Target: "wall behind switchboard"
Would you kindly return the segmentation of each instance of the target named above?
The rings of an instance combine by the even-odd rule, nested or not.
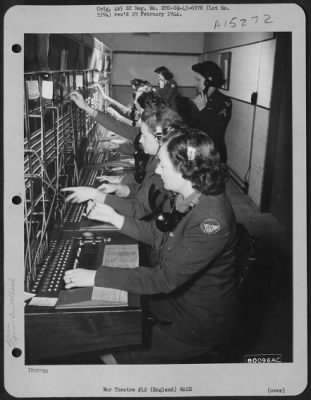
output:
[[[131,89],[129,85],[129,81],[134,78],[139,78],[147,80],[155,86],[157,86],[157,75],[153,72],[156,67],[163,65],[167,66],[174,74],[174,77],[177,82],[183,95],[191,95],[195,93],[193,89],[190,94],[188,88],[193,88],[193,74],[190,66],[197,63],[198,58],[195,56],[185,56],[181,55],[177,56],[166,55],[122,54],[117,53],[113,57],[113,67],[112,80],[113,90],[120,101],[131,102]]]
[[[143,52],[148,53],[152,52],[157,53],[162,52],[170,54],[175,53],[188,53],[201,54],[203,51],[204,37],[204,33],[190,32],[178,32],[172,33],[168,32],[154,33],[143,32],[139,33],[115,33],[93,34],[115,52],[121,51],[136,52]]]
[[[260,209],[264,173],[266,148],[269,124],[271,95],[273,78],[275,47],[275,40],[272,33],[233,34],[229,35],[224,33],[214,34],[207,33],[204,47],[206,52],[201,56],[201,60],[210,60],[220,64],[220,55],[227,52],[231,52],[230,89],[222,91],[232,98],[233,105],[232,118],[228,126],[226,134],[226,141],[228,149],[228,164],[235,175],[249,187],[248,195]],[[252,104],[252,93],[258,93],[257,104]]]
[[[182,86],[191,87],[194,83],[193,74],[191,68],[192,65],[198,62],[198,58],[196,56],[180,55],[176,56],[166,55],[125,54],[121,53],[122,54],[116,53],[113,58],[112,85],[129,85],[129,81],[134,78],[140,78],[150,81],[153,85],[157,85],[157,76],[154,72],[155,68],[163,65],[168,67],[173,73],[178,85]]]
[[[236,32],[232,33],[222,32],[218,32],[216,33],[206,33],[205,35],[204,48],[203,53],[215,51],[234,48],[234,47],[252,44],[273,38],[274,36],[273,32],[250,32],[244,33]]]
[[[172,71],[179,87],[181,94],[185,96],[194,97],[195,93],[194,84],[194,75],[191,68],[192,65],[198,62],[198,56],[203,52],[204,33],[119,33],[115,34],[101,34],[96,36],[113,50],[112,87],[112,93],[114,97],[124,104],[128,104],[132,102],[130,80],[134,78],[139,78],[147,80],[155,86],[157,85],[157,77],[154,72],[154,68],[164,65]]]

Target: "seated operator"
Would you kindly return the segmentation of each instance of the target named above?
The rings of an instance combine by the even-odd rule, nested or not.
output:
[[[94,200],[112,206],[116,211],[128,216],[136,218],[142,218],[150,214],[154,211],[154,207],[159,206],[159,202],[164,202],[169,195],[166,190],[163,190],[163,183],[160,177],[155,171],[158,162],[157,155],[159,148],[159,141],[157,134],[175,124],[182,125],[179,115],[167,106],[166,102],[154,94],[144,93],[139,99],[146,97],[150,99],[145,103],[146,108],[141,117],[140,127],[142,134],[140,141],[145,153],[150,155],[146,169],[146,174],[141,184],[134,183],[125,185],[126,184],[105,183],[97,188],[87,187],[68,187],[61,190],[73,192],[67,197],[67,201],[80,203],[90,200]]]
[[[103,184],[97,188],[87,187],[71,187],[61,190],[73,192],[67,197],[67,201],[76,202],[80,203],[92,199],[109,205],[115,209],[116,211],[125,215],[140,219],[150,219],[159,209],[169,207],[170,201],[171,193],[164,189],[162,180],[159,175],[154,172],[158,162],[157,155],[159,148],[159,136],[162,136],[162,130],[167,131],[171,125],[182,125],[183,123],[177,113],[170,109],[165,101],[154,94],[150,93],[144,93],[138,98],[139,103],[144,106],[145,110],[142,114],[140,125],[142,134],[140,141],[144,152],[150,156],[146,168],[145,176],[141,184],[134,183],[125,185],[123,184]],[[140,253],[140,258],[149,266],[157,265],[158,257],[157,251],[145,244],[140,243],[139,247]]]
[[[79,92],[75,91],[70,94],[70,98],[77,106],[88,114],[107,129],[133,142],[139,131],[137,127],[131,126],[127,123],[118,120],[108,113],[103,111],[97,110],[89,106],[85,101],[82,95]]]
[[[117,120],[112,116],[105,112],[94,109],[88,106],[83,97],[79,92],[72,92],[70,96],[71,100],[74,101],[77,106],[86,112],[107,129],[112,131],[121,136],[133,142],[133,148],[132,150],[134,154],[135,164],[135,180],[140,184],[145,175],[145,171],[148,160],[149,157],[143,152],[139,143],[140,134],[140,130],[136,119],[139,118],[144,108],[148,106],[148,104],[154,102],[154,97],[156,96],[145,83],[138,87],[135,96],[134,105],[135,103],[135,124],[133,123],[129,124],[124,121]],[[103,95],[104,91],[100,84],[94,85]],[[112,180],[114,179],[105,177],[105,180]]]
[[[139,127],[141,112],[154,100],[154,91],[152,85],[147,81],[139,79],[133,79],[131,83],[133,91],[133,103],[131,107],[124,106],[115,100],[111,98],[106,94],[101,85],[95,85],[100,92],[103,98],[118,109],[118,111],[113,110],[109,106],[106,111],[115,118],[121,122],[122,122],[133,127]],[[141,133],[140,128],[133,142],[134,149],[135,172],[134,177],[136,182],[141,183],[145,176],[147,164],[150,157],[147,153],[145,153],[140,143]],[[116,179],[107,176],[103,180],[114,181]],[[149,95],[145,95],[146,93],[150,93]]]
[[[131,79],[131,84],[133,91],[133,105],[125,106],[116,100],[108,96],[100,83],[96,83],[92,86],[98,89],[101,95],[110,106],[106,109],[107,112],[118,120],[128,125],[132,126],[136,126],[139,120],[140,116],[139,112],[137,109],[137,99],[142,93],[154,91],[152,85],[147,81],[139,79]]]
[[[78,269],[66,271],[64,278],[67,289],[93,285],[124,290],[144,296],[148,301],[150,310],[155,322],[152,326],[150,347],[140,349],[112,352],[119,364],[146,364],[182,361],[206,353],[227,342],[233,335],[237,319],[237,286],[235,268],[236,223],[232,207],[224,191],[225,166],[221,164],[219,154],[209,136],[195,129],[187,128],[177,128],[165,137],[159,152],[159,162],[156,171],[160,176],[166,189],[177,194],[172,205],[171,213],[159,215],[155,220],[148,222],[119,214],[110,206],[98,203],[88,206],[90,213],[88,218],[111,223],[120,229],[122,233],[143,242],[151,244],[160,252],[159,264],[153,268],[138,267],[133,269],[105,267],[94,270]]]

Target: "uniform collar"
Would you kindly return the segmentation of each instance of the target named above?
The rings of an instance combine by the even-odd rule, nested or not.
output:
[[[175,207],[177,211],[181,212],[185,212],[189,210],[189,208],[191,208],[197,204],[201,195],[201,193],[197,191],[194,191],[193,193],[186,198],[183,198],[181,194],[177,194],[175,200]]]
[[[207,97],[207,102],[212,102],[217,99],[220,92],[216,89],[211,95]]]

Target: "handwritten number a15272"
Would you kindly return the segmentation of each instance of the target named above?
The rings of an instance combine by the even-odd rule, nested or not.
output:
[[[266,24],[270,24],[274,22],[273,21],[270,14],[265,14],[261,17],[257,16],[252,16],[248,19],[246,18],[242,18],[234,17],[229,20],[225,19],[226,20],[217,19],[215,20],[214,25],[214,30],[219,29],[228,25],[231,29],[242,27],[243,28],[247,26],[252,22],[254,23],[252,24],[257,24],[262,21]]]
[[[231,28],[235,28],[237,26],[236,22],[233,21],[237,19],[238,18],[234,17],[230,20],[229,24],[231,25]]]

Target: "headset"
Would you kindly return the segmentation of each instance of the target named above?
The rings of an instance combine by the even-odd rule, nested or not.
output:
[[[171,213],[162,213],[156,218],[156,222],[155,222],[158,229],[162,232],[170,232],[174,230],[175,228],[179,223],[191,210],[194,206],[192,206],[185,212],[184,213],[180,212],[174,207]]]
[[[156,128],[156,135],[155,135],[159,143],[162,144],[162,140],[163,136],[165,136],[177,130],[182,130],[186,128],[187,128],[184,121],[175,121],[175,122],[168,126],[164,127],[161,126],[163,125],[157,125]]]
[[[211,86],[218,88],[222,86],[224,82],[223,73],[221,69],[217,64],[211,63],[210,63],[205,73],[205,77],[200,71],[199,73],[205,78],[204,82],[205,88],[203,92],[206,94],[208,90]]]
[[[153,183],[150,188],[149,193],[148,200],[151,211],[151,213],[141,218],[141,220],[150,221],[155,221],[156,227],[162,232],[168,232],[173,231],[180,221],[194,208],[198,201],[198,199],[190,203],[187,211],[181,212],[176,209],[175,202],[175,198],[176,194],[170,199],[172,212],[162,212],[164,203],[168,200],[168,196],[160,190],[156,188]],[[190,143],[191,137],[189,137],[187,141],[187,160],[191,162],[195,159],[196,155],[196,148]],[[156,136],[159,141],[162,139],[163,131],[162,126],[156,126]],[[169,130],[169,128],[166,128],[165,131]]]
[[[178,224],[182,219],[194,206],[196,204],[191,204],[189,209],[184,213],[177,211],[174,202],[175,196],[170,199],[172,210],[172,212],[162,212],[163,206],[168,197],[165,193],[160,190],[156,189],[154,184],[152,184],[149,193],[149,204],[152,211],[151,213],[141,218],[141,220],[150,222],[151,221],[155,221],[156,227],[162,232],[168,232],[173,231]]]
[[[161,143],[163,135],[163,129],[161,125],[157,125],[156,128],[156,132],[155,136],[158,142]]]
[[[154,184],[152,185],[149,193],[149,203],[152,213],[146,216],[141,218],[141,220],[148,221],[155,221],[156,227],[162,232],[172,232],[182,219],[194,208],[198,201],[198,199],[190,204],[188,210],[184,212],[178,211],[175,206],[175,195],[170,199],[172,211],[170,212],[162,212],[163,205],[167,199],[168,201],[168,196],[164,193],[159,190],[155,190]]]
[[[215,86],[214,81],[214,79],[212,75],[210,75],[206,80],[205,78],[204,83],[205,89],[204,87],[203,93],[206,95],[208,93],[208,89],[212,86]]]

